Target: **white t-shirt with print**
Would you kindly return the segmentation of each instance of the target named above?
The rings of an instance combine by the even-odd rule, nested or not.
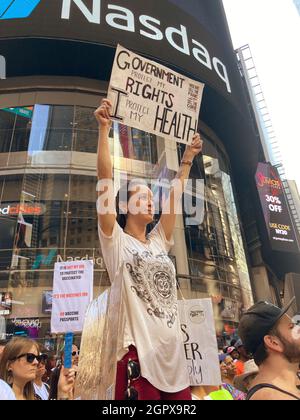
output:
[[[107,237],[101,230],[99,225],[99,234],[102,252],[111,282],[115,280],[117,276],[121,276],[123,284],[122,293],[122,305],[125,309],[121,311],[121,319],[123,342],[122,348],[118,349],[118,360],[122,359],[127,352],[130,345],[136,346],[141,369],[141,375],[160,391],[172,393],[179,392],[189,386],[189,380],[178,313],[177,298],[176,271],[168,253],[174,242],[168,242],[161,224],[159,222],[149,236],[147,245],[141,242],[124,232],[116,221],[111,238]]]

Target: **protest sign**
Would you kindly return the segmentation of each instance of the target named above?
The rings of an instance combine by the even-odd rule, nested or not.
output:
[[[112,119],[128,126],[162,137],[174,140],[181,143],[190,144],[194,135],[198,130],[198,121],[204,85],[177,73],[168,68],[134,53],[118,45],[113,68],[108,93],[108,97],[113,103]]]
[[[212,303],[211,299],[200,299],[198,300],[186,300],[178,301],[179,312],[181,323],[181,328],[184,339],[184,345],[187,365],[190,378],[190,386],[196,386],[202,385],[205,386],[218,386],[222,383],[218,356],[218,352],[216,334],[213,311]]]
[[[51,333],[82,332],[86,308],[92,300],[93,288],[93,261],[87,261],[55,263],[52,303],[51,326]]]

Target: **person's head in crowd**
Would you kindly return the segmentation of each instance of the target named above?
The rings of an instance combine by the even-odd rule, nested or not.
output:
[[[219,357],[222,380],[222,381],[227,383],[227,382],[231,383],[236,375],[237,371],[237,369],[231,356],[227,355],[223,355],[226,357]]]
[[[236,348],[240,356],[240,359],[245,362],[249,360],[249,356],[241,339],[238,339],[235,344],[235,348]]]
[[[43,378],[45,377],[47,371],[46,370],[46,366],[48,358],[48,355],[45,353],[41,353],[40,356],[39,363],[37,367],[37,369],[35,381],[38,384],[42,382],[43,382]]]
[[[72,366],[78,366],[79,361],[79,357],[80,351],[77,345],[75,344],[73,344],[72,347]],[[64,363],[64,349],[63,349],[60,354],[60,358],[62,366]]]
[[[79,354],[80,352],[78,347],[76,346],[78,345],[73,344],[72,347],[72,366],[78,366],[79,360]]]
[[[296,368],[300,361],[300,329],[287,314],[294,300],[285,308],[281,309],[267,302],[259,302],[247,311],[241,319],[239,329],[239,334],[244,344],[247,351],[252,354],[255,361],[259,367],[271,361],[278,365],[278,361],[283,361],[289,364],[296,364]]]
[[[240,355],[236,348],[231,346],[227,350],[227,354],[234,360],[238,360],[240,359]]]
[[[0,378],[2,379],[12,387],[17,399],[33,400],[35,399],[34,394],[33,382],[35,379],[39,362],[38,360],[40,352],[38,344],[34,341],[27,338],[20,337],[18,338],[14,338],[6,345],[2,355],[0,366]]]
[[[259,372],[259,369],[254,360],[250,360],[246,362],[245,363],[245,369],[244,374],[236,376],[235,376],[233,384],[237,389],[245,393],[246,393],[251,389],[251,385],[254,380]]]

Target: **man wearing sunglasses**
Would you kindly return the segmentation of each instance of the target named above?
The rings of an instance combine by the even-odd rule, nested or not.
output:
[[[46,353],[41,353],[39,356],[39,363],[37,367],[37,370],[36,377],[33,384],[34,386],[35,394],[42,400],[48,400],[49,398],[49,392],[50,388],[49,385],[44,382],[43,383],[43,378],[46,372],[46,365],[48,357]]]

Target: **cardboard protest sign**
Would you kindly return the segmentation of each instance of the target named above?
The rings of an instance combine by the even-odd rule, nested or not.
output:
[[[218,386],[222,383],[218,355],[218,351],[213,311],[212,303],[211,299],[199,299],[197,300],[190,300],[178,301],[179,312],[180,316],[182,333],[183,332],[186,361],[190,378],[190,386],[196,386],[202,385],[205,386]]]
[[[55,263],[52,303],[51,324],[51,333],[82,332],[86,308],[92,300],[93,288],[93,261],[86,261]]]
[[[197,132],[199,115],[204,86],[203,84],[188,78],[168,68],[134,53],[118,45],[113,68],[107,97],[113,102],[113,112],[112,119],[128,126],[162,137],[171,139],[184,144],[190,144],[193,136]]]

